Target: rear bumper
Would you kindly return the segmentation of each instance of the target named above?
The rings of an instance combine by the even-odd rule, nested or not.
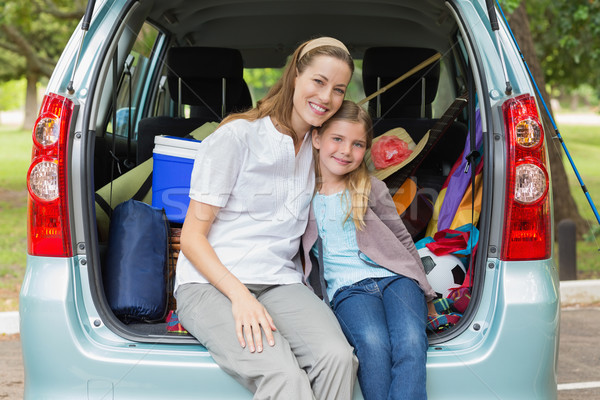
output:
[[[49,398],[66,399],[116,398],[121,399],[161,399],[174,397],[202,399],[250,399],[252,395],[218,367],[202,345],[186,344],[140,343],[123,339],[102,324],[89,295],[87,269],[74,259],[30,257],[20,297],[21,335],[25,373],[25,399]],[[551,262],[501,263],[488,274],[479,307],[469,327],[459,336],[446,343],[430,347],[428,357],[428,394],[430,399],[467,399],[498,398],[523,399],[556,399],[556,368],[558,347],[559,305],[558,280],[556,269]],[[356,400],[362,397],[357,389]]]

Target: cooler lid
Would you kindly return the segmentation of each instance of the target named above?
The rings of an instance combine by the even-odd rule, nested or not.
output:
[[[154,142],[155,144],[153,152],[160,154],[178,157],[191,158],[195,158],[196,151],[201,143],[201,141],[197,140],[164,135],[154,137]]]

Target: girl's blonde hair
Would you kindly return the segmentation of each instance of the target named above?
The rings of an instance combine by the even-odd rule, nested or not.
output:
[[[319,56],[326,56],[333,57],[347,63],[352,75],[354,71],[354,64],[351,56],[346,49],[332,45],[326,45],[317,47],[308,51],[299,58],[299,56],[305,46],[313,40],[309,40],[301,44],[294,52],[284,70],[282,76],[262,100],[258,101],[256,107],[241,113],[232,114],[227,117],[221,122],[220,126],[233,120],[242,119],[253,121],[268,116],[275,118],[279,124],[288,135],[292,137],[294,144],[298,144],[298,137],[292,126],[293,97],[295,88],[295,79],[297,75],[303,73],[307,67],[311,65],[315,58]]]
[[[362,230],[365,225],[364,219],[368,206],[368,201],[371,189],[371,185],[370,174],[364,157],[362,161],[356,169],[345,176],[345,187],[344,196],[349,192],[350,200],[342,196],[342,205],[345,198],[347,207],[344,223],[352,216],[355,226],[357,230]],[[349,100],[344,100],[339,110],[319,128],[314,129],[314,134],[318,135],[322,135],[334,121],[344,121],[362,124],[365,130],[366,150],[371,148],[373,137],[373,125],[372,120],[367,111],[355,103]],[[315,170],[317,179],[316,190],[320,189],[322,185],[321,173],[319,162],[319,150],[313,147],[313,151],[315,162]]]

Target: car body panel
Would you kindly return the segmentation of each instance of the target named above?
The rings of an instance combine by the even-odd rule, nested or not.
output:
[[[27,256],[27,267],[20,297],[20,327],[25,369],[25,399],[77,399],[86,398],[137,399],[172,398],[239,399],[252,398],[251,394],[217,366],[206,349],[189,337],[178,340],[158,335],[138,340],[111,322],[110,312],[100,294],[100,252],[97,234],[89,222],[93,217],[93,188],[90,158],[93,147],[89,143],[97,133],[98,112],[111,96],[95,85],[95,81],[112,82],[109,64],[101,62],[114,48],[114,38],[124,31],[123,20],[139,25],[138,19],[147,13],[146,4],[124,0],[97,1],[93,22],[81,48],[81,59],[76,62],[81,32],[76,31],[66,47],[46,90],[72,98],[78,107],[70,150],[71,223],[75,255],[71,258]],[[560,308],[557,270],[554,259],[510,262],[500,260],[504,211],[506,144],[501,106],[506,99],[502,64],[483,1],[456,0],[444,6],[460,22],[459,29],[468,42],[462,45],[472,63],[479,100],[487,158],[491,160],[484,170],[485,180],[491,183],[484,193],[484,202],[488,205],[480,220],[482,243],[477,257],[482,266],[478,271],[476,298],[461,327],[442,339],[433,338],[428,352],[427,387],[429,399],[557,399],[556,376]],[[500,33],[506,69],[515,95],[534,92],[515,45],[502,22]],[[76,65],[73,95],[66,91]],[[376,7],[389,7],[394,2],[383,2]],[[353,398],[363,398],[358,387]],[[239,13],[248,12],[244,4]],[[439,40],[432,36],[421,40]],[[441,8],[437,1],[432,7]]]
[[[75,258],[70,260],[29,256],[27,270],[20,301],[22,344],[26,375],[25,398],[81,398],[83,393],[113,390],[115,398],[164,398],[172,395],[175,387],[179,398],[235,399],[251,398],[249,393],[216,365],[204,347],[199,344],[185,345],[138,343],[122,339],[99,322],[99,316],[87,312],[93,309],[91,296],[81,283],[87,279],[85,266]],[[451,382],[451,388],[467,388],[460,396],[472,400],[484,398],[549,399],[556,395],[556,357],[559,295],[558,291],[556,266],[550,261],[540,262],[496,263],[489,260],[488,274],[482,302],[468,330],[458,338],[429,348],[427,369],[429,399],[454,399],[457,393],[441,382]],[[355,399],[361,399],[356,390]]]

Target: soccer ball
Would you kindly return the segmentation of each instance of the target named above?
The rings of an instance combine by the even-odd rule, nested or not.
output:
[[[466,276],[466,270],[461,260],[456,256],[449,254],[441,256],[437,256],[426,247],[424,247],[418,250],[420,256],[429,282],[432,287],[439,297],[447,297],[450,293],[450,289],[456,288],[461,286]]]

